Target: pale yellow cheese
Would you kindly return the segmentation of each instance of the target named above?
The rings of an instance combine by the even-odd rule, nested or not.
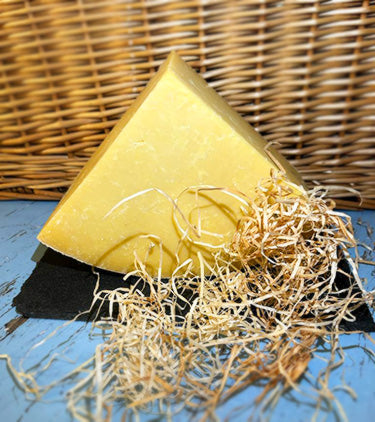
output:
[[[185,192],[179,199],[179,205],[186,218],[197,227],[198,233],[190,228],[187,236],[203,245],[194,245],[186,238],[181,241],[180,227],[185,231],[189,226],[177,212],[177,225],[172,218],[175,211],[169,198],[176,199],[186,187],[206,185],[235,189],[252,196],[254,187],[260,179],[269,176],[271,169],[283,166],[289,179],[298,184],[302,183],[298,174],[281,156],[271,149],[272,160],[265,150],[266,143],[260,135],[238,114],[189,66],[173,52],[131,107],[104,141],[76,179],[39,234],[38,239],[49,247],[89,264],[121,273],[133,271],[135,255],[155,277],[161,262],[162,276],[170,276],[177,264],[192,259],[194,272],[199,273],[198,250],[207,258],[213,250],[205,244],[219,245],[228,241],[235,230],[237,220],[241,214],[241,201],[220,191],[205,191],[198,195],[193,192]]]

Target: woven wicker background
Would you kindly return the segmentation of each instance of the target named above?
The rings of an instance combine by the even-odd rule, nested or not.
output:
[[[315,182],[354,188],[362,193],[362,207],[375,208],[375,1],[243,0],[27,0],[20,1],[0,0],[0,198],[56,199],[60,197],[97,146],[132,102],[171,49],[175,49],[199,71],[219,93],[270,141],[283,152],[300,171],[310,186]],[[349,207],[358,205],[358,199],[352,192],[338,191],[339,205]]]

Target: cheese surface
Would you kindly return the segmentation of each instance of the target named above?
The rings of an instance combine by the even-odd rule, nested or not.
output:
[[[162,276],[169,277],[178,264],[191,260],[193,272],[200,273],[197,251],[209,259],[213,247],[230,241],[241,213],[241,201],[221,191],[183,191],[188,187],[205,185],[235,189],[250,196],[259,180],[269,176],[271,169],[282,165],[289,179],[298,184],[302,183],[296,171],[278,154],[270,148],[271,156],[265,151],[266,141],[238,114],[191,68],[174,52],[167,60],[88,162],[48,220],[38,236],[39,241],[64,254],[94,266],[122,273],[133,271],[135,257],[146,266],[151,275],[156,276],[160,267]],[[171,200],[177,199],[180,212],[176,210]],[[193,239],[200,244],[194,244],[188,239]]]

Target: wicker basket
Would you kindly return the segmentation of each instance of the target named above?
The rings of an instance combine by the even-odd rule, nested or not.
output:
[[[335,195],[340,206],[375,208],[375,1],[242,0],[0,0],[0,198],[56,199],[60,197],[98,145],[135,98],[171,49],[175,49],[199,71],[219,93],[285,155],[300,171],[308,184],[318,183],[357,189],[361,195],[340,188]]]

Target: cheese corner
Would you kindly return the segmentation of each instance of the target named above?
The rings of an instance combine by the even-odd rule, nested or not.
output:
[[[191,226],[200,230],[200,245],[193,245],[186,239],[181,240],[181,223],[186,230],[188,226],[183,220],[178,225],[173,218],[173,206],[168,197],[175,199],[188,187],[205,185],[231,188],[251,196],[254,187],[261,178],[268,177],[272,168],[278,168],[281,164],[290,180],[298,184],[302,183],[296,171],[277,153],[268,154],[265,149],[267,142],[238,114],[188,65],[176,53],[172,53],[126,113],[106,138],[78,176],[37,237],[40,242],[64,254],[94,266],[122,273],[133,271],[135,258],[144,263],[151,275],[156,275],[160,264],[164,278],[170,276],[177,264],[192,259],[194,272],[200,273],[196,252],[209,256],[210,252],[204,244],[216,245],[229,240],[235,229],[241,205],[238,200],[219,191],[210,193],[185,192],[179,199],[180,206]],[[117,206],[126,198],[130,199]]]

